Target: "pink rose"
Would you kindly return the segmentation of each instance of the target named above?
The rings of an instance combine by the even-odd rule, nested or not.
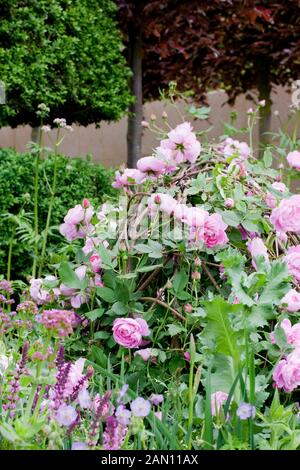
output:
[[[270,219],[275,228],[279,232],[286,232],[290,231],[293,232],[300,233],[300,195],[294,195],[288,199],[284,199],[280,202],[279,206],[273,209]]]
[[[135,348],[139,347],[142,342],[142,333],[146,329],[145,325],[141,324],[137,319],[125,318],[119,318],[114,320],[113,327],[113,335],[114,339],[118,344],[127,348]]]
[[[228,239],[225,231],[227,227],[222,218],[219,214],[216,213],[208,217],[204,225],[204,238],[205,244],[208,248],[212,248],[216,246],[222,246],[228,242]]]
[[[151,195],[148,200],[148,207],[150,214],[151,218],[155,217],[159,209],[160,210],[169,215],[171,215],[174,211],[177,206],[177,202],[174,198],[167,194],[161,193],[157,193]]]
[[[139,323],[141,332],[142,337],[143,336],[149,336],[150,334],[150,330],[146,321],[143,319],[139,317],[138,317],[134,319]]]
[[[273,375],[273,377],[276,387],[284,389],[288,394],[300,386],[300,349],[295,347],[295,350],[289,354],[286,358],[280,360],[275,369]]]
[[[263,256],[266,262],[269,263],[269,260],[268,251],[264,243],[261,238],[257,237],[256,237],[247,243],[248,250],[250,253],[253,259],[252,260],[252,264],[255,269],[257,269],[256,263],[255,262],[255,258],[259,256]]]
[[[161,160],[155,157],[149,156],[148,157],[144,157],[139,159],[137,162],[137,167],[141,172],[146,173],[151,176],[158,177],[164,173],[165,167],[165,163]]]
[[[269,192],[266,194],[265,201],[268,206],[269,207],[273,209],[277,206],[277,199],[275,195]],[[284,183],[280,182],[275,182],[273,183],[272,184],[272,188],[279,192],[283,193],[287,192],[287,188]]]
[[[221,391],[217,391],[211,395],[211,405],[212,415],[215,416],[219,414],[222,406],[225,405],[226,402],[228,398],[228,394],[225,392]]]
[[[292,168],[294,168],[299,171],[300,171],[300,152],[298,151],[293,151],[287,154],[287,160],[289,164]]]
[[[283,298],[281,301],[281,305],[282,305],[284,309],[291,313],[300,311],[300,295],[295,289],[291,289]],[[284,306],[286,304],[288,306]]]
[[[285,319],[280,323],[280,327],[285,331],[286,338],[288,343],[296,346],[300,346],[300,323],[298,323],[292,326],[292,325],[290,321],[291,320]],[[272,344],[276,344],[276,340],[274,332],[273,331],[270,335]],[[275,329],[276,329],[278,325],[276,325]]]
[[[234,200],[231,198],[227,198],[224,203],[226,208],[230,209],[234,207]]]
[[[146,174],[136,169],[125,169],[121,174],[118,170],[115,174],[115,181],[111,184],[115,188],[120,188],[124,187],[143,183],[146,178]]]
[[[201,146],[192,130],[190,123],[184,122],[168,133],[168,138],[161,141],[161,144],[158,151],[163,152],[164,149],[168,149],[172,151],[171,158],[178,164],[188,161],[191,163],[195,162],[201,151]]]
[[[209,213],[206,211],[200,208],[196,207],[189,207],[186,213],[186,218],[185,216],[186,223],[190,226],[199,228],[200,227],[204,227],[205,222],[207,221],[209,217]]]
[[[293,276],[296,281],[300,281],[300,245],[296,245],[298,246],[293,246],[289,248],[285,257],[284,256],[284,260],[287,264],[289,273]]]

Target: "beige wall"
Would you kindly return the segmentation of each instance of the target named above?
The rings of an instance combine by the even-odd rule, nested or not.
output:
[[[83,156],[89,153],[93,156],[94,161],[102,163],[107,166],[116,166],[126,162],[126,139],[127,123],[125,118],[116,123],[104,123],[97,129],[92,125],[87,127],[75,126],[74,132],[67,135],[61,147],[61,151],[69,156]],[[210,123],[195,121],[195,130],[202,130],[213,124],[214,128],[209,134],[211,138],[218,138],[223,132],[223,123],[228,121],[229,113],[232,109],[237,110],[240,115],[237,124],[240,128],[246,125],[247,117],[246,113],[248,108],[254,106],[252,102],[247,100],[242,96],[237,99],[233,109],[226,104],[227,96],[223,91],[209,92],[208,101],[212,109]],[[31,129],[28,125],[16,129],[4,128],[0,130],[0,147],[13,147],[20,151],[25,151],[31,135]],[[153,112],[157,117],[157,123],[161,124],[161,114],[165,110],[168,114],[171,125],[176,125],[181,121],[175,109],[161,102],[154,102],[146,105],[144,111],[146,121]],[[278,110],[282,121],[286,121],[288,107],[291,103],[291,96],[279,87],[273,95],[273,111]],[[156,136],[146,130],[143,136],[143,155],[149,154],[153,148],[157,146]],[[279,124],[278,117],[272,115],[272,129],[277,131]],[[181,103],[180,108],[183,113],[185,108]],[[51,146],[50,140],[45,145]]]

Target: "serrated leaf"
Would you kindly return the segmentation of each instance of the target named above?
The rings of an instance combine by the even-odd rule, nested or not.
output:
[[[104,313],[104,308],[98,308],[91,311],[85,313],[85,315],[89,320],[93,321],[99,318],[101,318]]]
[[[229,319],[229,315],[241,310],[241,305],[233,305],[227,302],[222,297],[217,297],[211,301],[202,302],[207,313],[207,324],[204,330],[204,335],[208,334],[215,339],[216,349],[217,352],[224,354],[233,358],[235,364],[239,363],[241,351],[240,347],[238,343],[240,339],[240,334],[233,330]]]
[[[237,212],[228,210],[226,211],[221,211],[220,214],[221,215],[224,222],[228,225],[233,227],[237,227],[239,226],[241,222],[241,218]]]
[[[168,327],[168,331],[169,335],[173,337],[174,336],[186,330],[185,329],[185,328],[179,325],[173,324],[169,324]]]
[[[113,303],[117,300],[116,297],[115,292],[111,289],[107,287],[97,287],[96,292],[99,297],[105,301],[109,303]]]

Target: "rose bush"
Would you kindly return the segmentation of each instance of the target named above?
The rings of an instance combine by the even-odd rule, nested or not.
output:
[[[200,143],[189,122],[184,122],[171,131],[162,132],[162,140],[153,155],[139,159],[136,169],[118,170],[113,186],[120,189],[120,202],[95,208],[87,199],[68,211],[60,227],[68,248],[64,250],[60,262],[47,266],[45,276],[30,280],[30,290],[23,284],[14,285],[19,302],[14,311],[12,286],[2,281],[1,319],[3,367],[6,379],[2,381],[3,407],[0,430],[5,445],[12,448],[29,447],[40,448],[173,449],[297,449],[300,444],[300,427],[296,395],[300,382],[299,330],[300,299],[299,284],[300,216],[300,196],[294,194],[284,185],[280,172],[273,168],[269,149],[262,160],[257,160],[250,145],[227,136],[219,144]],[[21,357],[15,351],[15,332],[23,346]],[[68,361],[62,357],[62,342],[67,353]],[[255,119],[256,112],[251,111],[249,120]]]

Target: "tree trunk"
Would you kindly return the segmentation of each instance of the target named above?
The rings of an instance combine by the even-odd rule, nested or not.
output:
[[[265,147],[270,141],[270,135],[266,134],[266,133],[270,132],[271,120],[271,108],[272,104],[271,97],[271,85],[269,72],[269,68],[268,64],[261,64],[260,70],[258,78],[258,85],[259,101],[265,100],[265,106],[260,106],[259,111],[259,154],[261,158]]]
[[[127,163],[129,168],[135,168],[137,160],[141,157],[142,135],[142,128],[141,123],[143,116],[142,82],[142,38],[141,29],[130,24],[129,29],[129,64],[133,73],[133,76],[131,80],[131,92],[135,97],[135,101],[129,108],[128,126],[127,137]]]

